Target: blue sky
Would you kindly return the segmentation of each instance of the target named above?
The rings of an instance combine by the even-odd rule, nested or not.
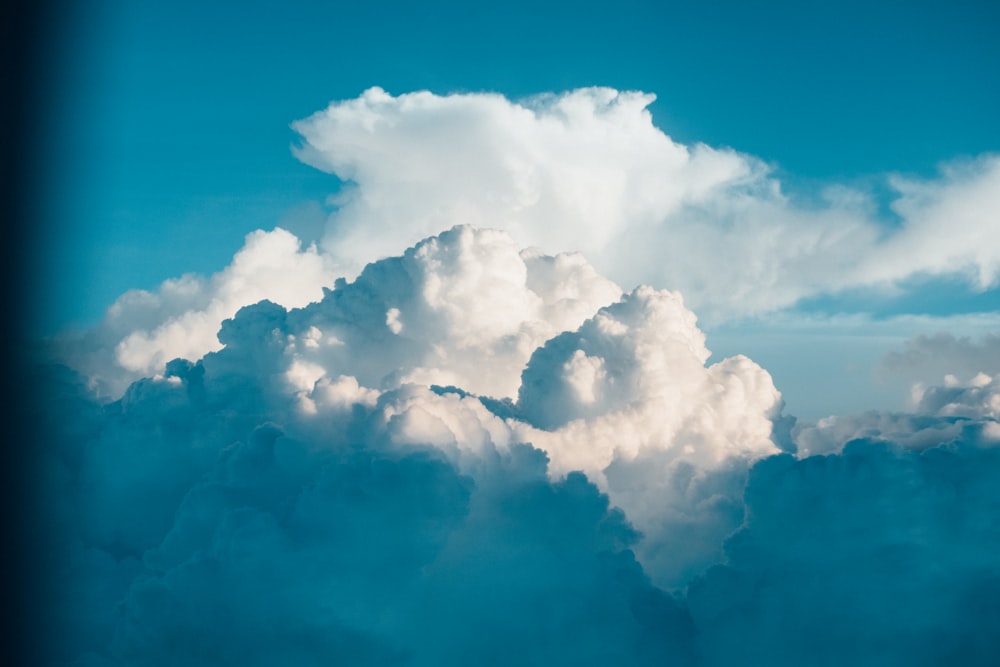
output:
[[[437,93],[495,91],[513,97],[593,85],[648,91],[659,96],[651,108],[657,125],[677,141],[734,147],[777,165],[787,186],[808,192],[829,182],[865,183],[886,172],[929,175],[940,161],[1000,149],[1000,89],[993,84],[1000,57],[995,35],[996,9],[989,3],[820,2],[751,4],[738,2],[580,4],[521,2],[479,6],[473,3],[297,3],[280,9],[270,3],[107,3],[96,8],[68,7],[51,28],[52,63],[37,140],[46,156],[38,187],[48,215],[44,235],[47,258],[78,278],[68,285],[59,277],[47,285],[38,330],[47,333],[68,322],[92,324],[115,297],[130,287],[149,288],[186,270],[209,273],[224,265],[248,231],[282,222],[306,237],[321,225],[301,212],[336,188],[336,181],[290,158],[290,122],[377,84],[395,95],[425,88]],[[948,298],[929,307],[947,309]]]
[[[615,3],[143,2],[49,4],[31,106],[32,251],[23,262],[32,350],[10,448],[11,503],[24,532],[10,541],[32,567],[20,579],[25,640],[51,663],[111,667],[162,665],[686,665],[992,665],[999,653],[1000,287],[1000,12],[992,2],[621,2]]]
[[[48,335],[68,325],[92,326],[116,297],[131,288],[150,289],[187,271],[208,275],[224,267],[249,231],[283,225],[307,241],[320,239],[329,208],[322,204],[340,181],[293,159],[291,122],[376,85],[395,95],[426,89],[438,94],[491,91],[513,98],[596,85],[654,93],[653,122],[676,142],[734,148],[768,163],[785,191],[807,203],[833,183],[869,192],[880,209],[880,224],[895,224],[886,174],[932,178],[940,163],[1000,150],[1000,87],[993,85],[1000,65],[996,8],[984,2],[631,3],[615,4],[504,3],[301,3],[279,8],[269,3],[104,3],[98,8],[69,7],[53,23],[37,140],[42,156],[36,187],[44,215],[39,262],[54,263],[60,271],[40,271],[38,309],[32,330]],[[783,354],[771,355],[773,336],[751,336],[742,324],[732,323],[714,332],[712,349],[724,357],[739,352],[766,358],[794,408],[813,417],[835,409],[859,409],[877,397],[899,408],[905,392],[875,386],[866,368],[915,332],[897,328],[890,337],[854,329],[834,347],[844,351],[828,391],[817,394],[812,378]],[[970,290],[965,280],[916,276],[899,292],[857,289],[805,298],[797,310],[805,314],[866,313],[875,319],[907,314],[948,315],[998,311],[998,290]],[[808,354],[816,341],[798,336],[800,354]],[[975,337],[980,330],[967,327],[953,333]],[[947,326],[930,324],[918,332],[931,333]],[[843,403],[828,407],[829,394]]]

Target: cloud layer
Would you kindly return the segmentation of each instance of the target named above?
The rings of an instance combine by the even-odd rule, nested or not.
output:
[[[743,354],[713,362],[690,302],[719,320],[786,306],[803,297],[939,274],[962,274],[974,288],[997,282],[996,207],[1000,162],[991,157],[945,167],[935,180],[893,179],[895,221],[880,220],[867,196],[841,187],[808,204],[788,198],[766,164],[732,151],[677,144],[651,124],[646,95],[594,88],[514,103],[495,95],[390,95],[374,89],[298,123],[301,159],[347,179],[321,247],[305,247],[285,230],[252,233],[229,267],[208,279],[188,276],[120,297],[98,328],[53,342],[66,366],[42,363],[35,371],[37,483],[45,541],[38,584],[52,664],[117,666],[202,665],[734,664],[988,665],[1000,654],[997,552],[1000,391],[993,339],[918,338],[883,366],[916,381],[910,413],[871,412],[800,423],[782,412],[782,398],[769,373]]]
[[[996,394],[993,379],[927,390],[920,415],[871,414],[792,426],[768,373],[744,356],[710,364],[704,337],[679,293],[644,286],[625,293],[576,254],[551,256],[518,246],[505,232],[458,226],[366,267],[355,280],[337,280],[314,302],[290,308],[266,300],[242,307],[221,325],[214,351],[197,358],[171,360],[108,404],[98,400],[85,378],[59,365],[39,368],[39,484],[48,531],[43,573],[52,663],[81,665],[270,664],[635,664],[726,665],[739,658],[758,664],[988,664],[996,652],[998,572],[989,557],[1000,544],[993,520],[1000,505],[995,483],[1000,427],[982,399]],[[286,245],[310,273],[318,255]]]

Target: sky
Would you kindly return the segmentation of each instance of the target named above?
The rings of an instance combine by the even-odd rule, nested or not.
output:
[[[188,271],[209,275],[224,266],[251,230],[283,225],[308,242],[322,237],[327,199],[341,184],[290,156],[298,137],[288,126],[335,100],[349,99],[376,85],[395,95],[411,92],[498,92],[513,99],[595,85],[656,94],[649,108],[657,127],[677,142],[732,148],[768,163],[786,191],[807,200],[831,185],[855,188],[870,195],[885,224],[894,224],[888,174],[929,178],[942,163],[1000,149],[1000,130],[994,120],[1000,94],[989,78],[1000,58],[992,32],[997,17],[988,3],[781,3],[751,9],[743,3],[626,3],[614,9],[539,3],[476,7],[467,4],[300,3],[292,10],[261,4],[107,3],[98,8],[60,7],[52,18],[36,140],[42,155],[35,188],[44,221],[35,237],[41,262],[56,262],[65,272],[37,271],[40,296],[32,330],[48,336],[68,325],[93,326],[116,297],[131,288],[148,289]],[[997,310],[996,290],[969,290],[959,281],[923,281],[917,275],[903,295],[864,290],[818,295],[799,304],[800,312],[869,313],[878,318],[909,314],[944,316]],[[867,364],[888,349],[847,345],[868,332],[850,331],[851,339],[839,338],[838,390],[844,410],[900,393],[898,387],[874,394],[867,374],[855,381],[845,366]],[[806,380],[773,359],[774,371],[800,398],[799,412],[819,417],[826,399],[813,399]],[[742,328],[720,329],[714,350],[769,355],[771,340],[746,345]],[[980,331],[965,326],[954,334],[976,336]],[[900,331],[894,345],[914,332]]]
[[[1000,623],[996,476],[1000,468],[1000,105],[1000,12],[987,2],[687,2],[553,3],[129,2],[110,0],[94,7],[52,2],[40,13],[28,105],[28,246],[21,261],[22,329],[33,343],[30,409],[23,418],[32,442],[38,529],[39,632],[65,637],[45,650],[47,663],[72,665],[323,664],[647,664],[990,664]]]

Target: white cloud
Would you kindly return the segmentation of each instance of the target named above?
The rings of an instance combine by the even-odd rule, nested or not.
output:
[[[913,399],[918,413],[974,418],[1000,420],[1000,373],[991,376],[981,372],[968,379],[962,380],[953,375],[945,375],[943,386],[926,387],[920,384],[914,386]]]
[[[353,282],[340,280],[317,301],[291,310],[268,302],[244,308],[222,324],[215,345],[222,353],[208,354],[201,363],[207,376],[226,383],[225,394],[247,387],[235,402],[251,412],[262,410],[261,401],[280,404],[333,442],[345,437],[353,410],[371,412],[382,442],[403,450],[432,447],[448,456],[458,469],[479,479],[486,461],[520,443],[529,443],[547,454],[553,480],[582,469],[647,536],[639,553],[654,553],[669,539],[670,527],[689,515],[702,516],[703,486],[736,502],[747,464],[777,451],[771,437],[772,419],[779,414],[782,400],[767,372],[742,355],[705,366],[710,354],[695,317],[678,293],[643,286],[625,295],[577,254],[546,255],[537,249],[521,250],[506,232],[462,226],[422,241],[398,256],[371,263]],[[726,512],[714,525],[704,547],[687,546],[687,559],[671,559],[668,571],[654,573],[659,580],[673,584],[718,556],[721,538],[738,524],[739,517]],[[147,360],[152,365],[178,351],[162,326],[148,340]],[[133,394],[181,384],[177,370],[161,368],[155,381],[133,386]],[[231,285],[241,273],[232,267],[215,278],[216,285]],[[665,523],[656,507],[672,506],[672,520]],[[180,317],[170,326],[182,330],[194,318]],[[181,350],[197,360],[197,341],[185,340],[193,346]],[[249,266],[241,252],[233,266]],[[432,392],[431,384],[457,388]],[[637,487],[629,481],[639,476],[647,479]],[[318,258],[308,253],[299,258],[308,263]],[[198,316],[198,326],[207,326],[208,316]],[[683,493],[670,479],[683,479]],[[708,471],[729,470],[721,477]]]
[[[354,376],[365,386],[386,389],[407,383],[455,385],[474,393],[498,397],[514,397],[519,389],[521,372],[533,351],[550,337],[578,326],[599,308],[619,298],[621,289],[600,275],[579,255],[546,256],[535,250],[521,250],[506,232],[459,227],[422,241],[399,257],[373,263],[352,283],[342,282],[322,303],[294,314],[294,331],[290,333],[287,352],[291,358],[318,365],[330,372]]]
[[[392,302],[378,315],[387,333],[406,339],[424,336],[409,329],[431,311],[451,333],[450,346],[406,371],[405,379],[426,383],[460,383],[480,350],[499,351],[497,336],[513,349],[513,374],[486,363],[472,391],[504,396],[516,392],[518,364],[548,335],[571,329],[613,298],[605,285],[589,300],[585,293],[603,277],[578,255],[550,255],[568,249],[582,250],[597,269],[628,287],[641,283],[682,291],[686,302],[709,324],[786,307],[807,296],[872,285],[890,285],[918,275],[960,273],[979,288],[995,284],[1000,244],[996,240],[1000,160],[991,156],[945,166],[936,180],[891,178],[898,220],[886,225],[876,219],[874,205],[865,194],[842,186],[828,187],[823,203],[806,205],[783,194],[781,184],[760,160],[731,150],[677,144],[653,124],[647,109],[653,96],[594,88],[512,102],[496,94],[439,95],[423,92],[394,97],[376,88],[294,124],[305,140],[298,157],[353,182],[340,196],[321,250],[303,249],[288,231],[254,232],[229,267],[208,279],[189,275],[165,282],[156,292],[132,291],[119,298],[98,329],[64,342],[65,354],[106,396],[118,395],[130,381],[159,372],[164,362],[178,356],[194,359],[220,346],[214,335],[222,321],[244,306],[266,298],[292,308],[318,300],[335,275],[355,275],[367,261],[401,252],[406,246],[452,225],[469,223],[509,231],[517,241],[542,248],[517,253],[486,247],[448,249],[464,259],[439,274],[431,243],[412,262],[424,275],[421,313],[406,313]],[[316,355],[329,336],[308,341]],[[477,312],[486,291],[491,310]],[[383,378],[364,377],[367,386],[377,387]]]
[[[551,473],[557,475],[582,469],[628,517],[644,537],[634,549],[655,583],[669,588],[683,586],[690,576],[721,558],[721,543],[743,521],[740,498],[747,468],[756,460],[778,452],[771,429],[782,408],[781,396],[768,373],[746,357],[734,356],[706,366],[710,353],[692,312],[685,307],[678,293],[641,287],[601,310],[578,329],[553,338],[533,355],[523,377],[517,407],[527,422],[508,420],[516,440],[528,442],[548,453]]]
[[[150,302],[171,301],[166,318],[154,327],[131,332],[116,345],[116,360],[126,370],[148,375],[160,369],[166,361],[179,357],[195,358],[220,347],[216,337],[220,322],[233,315],[240,307],[266,299],[287,307],[298,307],[321,298],[324,286],[332,283],[329,262],[312,246],[303,250],[298,239],[290,233],[279,228],[271,232],[256,231],[248,235],[244,246],[235,256],[228,267],[213,277],[207,286],[192,280],[185,284],[190,286],[182,292],[174,288],[170,281],[161,289],[159,295],[150,295]],[[127,320],[130,302],[117,302],[112,307],[112,319]],[[176,315],[178,302],[185,303],[189,306]]]
[[[897,281],[916,272],[967,272],[979,287],[996,280],[996,249],[980,222],[993,208],[996,163],[986,158],[934,181],[898,183],[901,224],[893,231],[875,224],[863,196],[837,189],[821,211],[791,203],[761,163],[733,152],[677,145],[650,124],[648,96],[592,89],[515,104],[489,95],[391,97],[376,89],[297,125],[308,140],[301,157],[356,181],[334,216],[323,254],[281,230],[254,233],[229,267],[209,279],[182,277],[153,292],[129,292],[113,305],[101,326],[70,345],[67,355],[105,392],[145,373],[116,401],[98,406],[63,368],[43,372],[39,423],[40,485],[58,529],[47,535],[56,556],[40,565],[47,581],[60,581],[56,650],[65,663],[312,664],[333,659],[352,664],[526,663],[730,664],[745,652],[760,664],[804,663],[823,639],[841,662],[915,662],[911,654],[983,664],[995,654],[996,530],[984,530],[995,514],[1000,373],[992,366],[917,394],[918,416],[874,412],[799,425],[792,433],[799,457],[776,456],[782,399],[768,371],[738,353],[715,363],[682,293],[643,285],[625,293],[578,254],[545,254],[550,245],[586,248],[622,276],[651,275],[724,316],[783,306],[802,296],[851,285]],[[913,342],[914,366],[941,349],[969,363],[991,361],[992,344],[941,338]],[[455,222],[487,223],[493,227],[454,226],[329,287],[334,268],[382,254]],[[945,216],[957,220],[956,234],[977,246],[937,242]],[[684,589],[688,608],[656,586]],[[546,249],[522,249],[506,229]]]
[[[760,160],[731,150],[677,144],[654,125],[646,108],[653,96],[598,87],[513,102],[495,94],[434,95],[423,91],[396,97],[374,87],[357,99],[337,103],[293,125],[305,141],[297,153],[302,160],[354,183],[337,199],[338,209],[331,217],[324,246],[347,271],[359,269],[358,259],[394,254],[420,238],[454,224],[468,223],[510,230],[521,242],[539,245],[549,252],[579,249],[602,271],[627,287],[640,283],[681,290],[698,313],[715,321],[789,306],[804,297],[866,286],[890,286],[918,275],[963,275],[974,289],[996,286],[1000,262],[1000,158],[989,156],[944,166],[938,178],[922,180],[892,176],[887,184],[897,193],[892,206],[900,220],[880,221],[869,195],[843,186],[829,186],[823,202],[807,205],[783,194],[781,183]]]
[[[780,411],[781,399],[768,374],[747,358],[737,356],[706,367],[710,353],[695,318],[678,293],[642,287],[623,297],[618,287],[600,276],[578,255],[545,256],[536,250],[521,251],[506,232],[459,227],[422,241],[399,256],[371,263],[354,282],[342,281],[319,302],[291,312],[283,319],[273,314],[243,314],[220,336],[233,348],[254,350],[253,331],[271,331],[272,346],[247,354],[263,367],[277,369],[311,414],[336,400],[328,399],[332,386],[350,388],[333,395],[370,402],[381,393],[413,385],[455,386],[459,392],[511,400],[506,422],[486,412],[476,399],[422,392],[385,395],[381,410],[399,441],[435,444],[458,453],[470,441],[469,428],[486,432],[491,443],[530,442],[548,453],[555,476],[581,469],[605,488],[602,471],[617,458],[632,460],[647,451],[670,452],[669,459],[711,468],[733,457],[754,458],[776,452],[771,436],[771,418]],[[452,407],[471,404],[478,406],[473,426],[466,427],[467,417],[447,416]]]
[[[972,161],[957,161],[943,166],[938,180],[924,181],[894,177],[889,182],[901,196],[891,205],[903,222],[903,228],[898,232],[887,236],[879,245],[876,254],[867,258],[863,271],[867,280],[896,281],[918,272],[933,275],[963,273],[973,287],[981,290],[997,286],[1000,275],[1000,177],[1000,156],[988,155]]]
[[[706,367],[710,353],[692,312],[684,307],[680,294],[641,287],[600,311],[575,332],[559,335],[536,352],[525,370],[517,404],[532,427],[519,427],[522,438],[550,453],[554,471],[581,470],[600,483],[603,470],[617,458],[632,460],[649,451],[670,451],[672,460],[682,460],[712,468],[732,456],[755,457],[776,452],[771,436],[771,418],[781,410],[780,394],[765,371],[745,357],[732,357]]]
[[[207,353],[222,348],[217,336],[222,321],[233,316],[241,307],[267,299],[288,307],[297,307],[322,298],[324,287],[332,285],[334,277],[330,261],[313,246],[303,249],[298,239],[290,232],[277,228],[270,232],[256,231],[247,235],[243,246],[226,268],[207,279],[190,274],[166,281],[155,291],[129,290],[112,304],[98,327],[82,334],[66,336],[60,341],[61,353],[71,365],[87,375],[93,388],[100,394],[117,398],[132,381],[162,372],[165,363],[177,357],[195,360]]]

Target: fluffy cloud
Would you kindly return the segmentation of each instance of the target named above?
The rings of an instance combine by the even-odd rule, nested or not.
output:
[[[296,237],[283,230],[251,233],[229,267],[207,280],[191,276],[165,282],[157,292],[131,291],[119,298],[96,329],[61,337],[57,343],[59,356],[88,377],[92,386],[102,395],[117,397],[133,380],[162,373],[165,362],[178,357],[195,360],[223,346],[217,335],[222,323],[242,307],[266,299],[292,309],[323,300],[324,306],[296,311],[287,343],[287,381],[307,393],[325,368],[339,368],[338,375],[349,375],[373,388],[407,381],[459,385],[476,392],[498,396],[516,395],[522,367],[534,349],[551,336],[574,327],[622,293],[619,287],[599,274],[578,254],[545,255],[536,249],[520,249],[506,233],[462,227],[426,240],[401,256],[370,265],[347,289],[335,289],[330,259],[312,247],[302,250]]]
[[[898,379],[910,381],[908,412],[869,411],[861,414],[834,415],[823,418],[814,423],[801,423],[794,426],[793,437],[800,455],[821,454],[839,451],[848,442],[859,439],[893,442],[909,449],[920,450],[968,438],[984,443],[1000,443],[1000,358],[997,335],[987,334],[976,340],[941,333],[934,335],[917,335],[906,342],[903,351],[888,352],[880,361],[879,373],[883,380]]]
[[[996,383],[979,378],[934,403],[928,393],[924,415],[864,415],[796,426],[789,441],[779,395],[766,371],[740,355],[711,364],[705,338],[679,293],[642,286],[624,294],[576,254],[551,256],[519,248],[505,232],[458,227],[370,265],[353,281],[339,280],[313,302],[292,309],[266,300],[239,310],[218,329],[217,349],[193,360],[175,359],[104,405],[68,368],[39,368],[38,489],[46,500],[45,633],[62,638],[49,646],[53,663],[109,666],[229,663],[308,665],[325,663],[430,665],[499,663],[730,665],[738,653],[759,664],[802,664],[817,656],[830,662],[916,664],[954,659],[984,665],[995,652],[995,531],[998,423],[983,411],[956,412],[954,405],[974,406]]]
[[[293,234],[279,228],[270,232],[256,231],[247,235],[244,246],[225,269],[207,279],[191,274],[165,281],[156,291],[131,290],[120,297],[109,308],[104,319],[96,329],[61,336],[58,342],[60,356],[87,375],[92,387],[103,395],[117,398],[132,381],[161,372],[166,361],[179,357],[196,359],[221,347],[216,335],[223,320],[231,317],[243,306],[268,299],[288,307],[297,307],[322,298],[324,286],[332,285],[334,276],[330,261],[313,246],[303,249],[300,242]]]
[[[914,389],[914,397],[918,412],[949,416],[1000,419],[1000,374],[991,376],[981,372],[966,382],[961,381],[953,375],[945,376],[943,386],[924,387],[918,384]]]
[[[83,374],[50,364],[37,369],[37,453],[47,556],[39,561],[51,661],[76,665],[271,664],[732,664],[989,664],[997,652],[997,546],[998,369],[988,365],[918,392],[913,414],[869,413],[791,425],[770,375],[744,355],[713,362],[687,296],[724,317],[786,305],[805,295],[929,273],[965,272],[979,288],[996,282],[995,238],[978,220],[994,208],[998,164],[990,158],[948,169],[936,181],[895,181],[900,225],[880,227],[857,192],[832,191],[820,207],[793,202],[761,163],[731,151],[677,145],[651,124],[647,96],[593,88],[514,104],[497,95],[393,96],[374,90],[295,125],[306,140],[300,157],[355,183],[342,194],[321,253],[281,230],[254,233],[229,267],[206,281],[190,276],[120,298],[99,328],[63,343],[63,357]],[[546,254],[569,239],[631,285],[642,275],[686,293],[644,286],[625,292],[576,253]],[[914,341],[911,362],[942,345],[971,361],[991,359],[992,338],[979,344],[943,339]],[[965,243],[933,245],[947,216]],[[519,247],[506,230],[544,249]],[[389,255],[360,268],[354,260]]]
[[[710,354],[695,319],[678,294],[641,287],[596,314],[575,331],[555,337],[535,352],[525,369],[516,407],[524,422],[513,423],[515,436],[549,453],[552,471],[584,470],[621,507],[644,536],[635,549],[655,582],[666,587],[681,587],[690,575],[721,558],[721,541],[743,521],[740,497],[748,463],[779,451],[772,436],[773,420],[779,416],[782,401],[768,373],[745,357],[731,357],[706,367]]]
[[[51,423],[45,441],[46,482],[55,524],[53,576],[62,583],[59,622],[71,626],[63,658],[80,653],[115,664],[242,662],[309,664],[329,654],[358,663],[448,664],[501,655],[510,663],[544,656],[547,662],[570,664],[588,656],[639,664],[692,654],[690,623],[682,604],[652,583],[641,558],[665,547],[664,526],[711,517],[701,541],[652,569],[657,580],[677,585],[721,556],[721,541],[742,519],[737,500],[749,461],[775,451],[768,435],[781,399],[766,373],[747,359],[733,358],[708,367],[704,336],[678,294],[643,287],[625,295],[576,254],[553,256],[518,248],[505,232],[459,227],[416,244],[401,256],[372,263],[353,281],[339,280],[315,302],[289,309],[267,300],[241,309],[218,330],[218,349],[193,360],[174,359],[102,407],[66,373],[48,377],[46,395],[65,394],[71,415]],[[90,615],[86,625],[75,622],[103,593],[122,603],[118,611]],[[722,489],[733,506],[719,516],[702,505]],[[627,483],[637,465],[651,476],[643,485]],[[653,520],[655,506],[670,506],[671,520]]]
[[[314,415],[303,413],[288,392],[273,392],[271,363],[246,364],[269,349],[278,307],[264,304],[241,312],[228,328],[225,347],[197,364],[173,362],[164,378],[137,382],[122,399],[103,407],[92,401],[80,382],[65,372],[44,377],[46,396],[58,397],[62,419],[47,420],[39,441],[46,458],[44,483],[53,529],[45,576],[58,583],[48,623],[63,639],[50,647],[56,662],[105,665],[242,663],[308,665],[334,660],[360,664],[442,665],[489,661],[577,664],[596,656],[605,661],[651,664],[692,655],[690,622],[681,602],[652,586],[629,549],[640,537],[602,493],[579,472],[551,481],[543,452],[504,438],[502,423],[477,399],[411,385],[385,392],[373,403],[351,383],[343,392],[360,400]]]
[[[579,329],[554,338],[534,353],[524,375],[517,403],[528,422],[540,429],[537,440],[547,450],[568,450],[566,461],[555,464],[597,474],[617,455],[633,459],[646,448],[668,449],[708,467],[732,455],[772,454],[771,419],[780,407],[780,397],[768,374],[746,357],[732,357],[706,368],[710,353],[694,316],[677,293],[640,287],[613,305],[602,309]],[[559,434],[560,444],[542,435],[542,431]],[[586,447],[573,447],[572,441],[586,442]]]
[[[306,141],[296,154],[304,161],[355,183],[338,202],[341,206],[325,246],[346,264],[356,252],[368,258],[398,252],[400,243],[407,244],[456,223],[506,228],[519,238],[549,248],[576,247],[590,257],[638,221],[652,224],[690,201],[704,200],[715,188],[749,180],[756,166],[731,151],[715,151],[701,145],[693,150],[676,143],[654,127],[645,109],[654,96],[601,88],[585,89],[558,96],[541,96],[517,105],[498,95],[478,94],[439,96],[423,92],[394,97],[374,87],[355,100],[333,104],[325,110],[292,125]]]
[[[543,248],[521,258],[490,252],[466,260],[440,287],[425,284],[427,306],[446,319],[462,318],[456,311],[474,307],[467,295],[521,283],[527,270],[528,289],[545,300],[540,314],[531,297],[510,290],[502,310],[478,314],[477,325],[497,333],[510,323],[544,322],[547,332],[508,332],[510,344],[530,353],[545,335],[566,330],[593,313],[590,302],[562,315],[553,309],[576,307],[574,295],[564,299],[544,291],[568,288],[559,282],[569,266],[544,267],[545,262],[576,262],[582,272],[575,287],[588,290],[587,280],[601,280],[585,261],[555,254],[571,248],[584,253],[600,273],[625,286],[645,284],[682,291],[688,305],[710,324],[785,307],[805,297],[870,286],[890,287],[915,278],[957,274],[978,290],[996,285],[1000,254],[990,213],[1000,207],[1000,160],[993,156],[943,166],[939,177],[922,180],[891,176],[893,220],[879,220],[876,203],[865,193],[830,186],[816,202],[789,196],[764,162],[732,150],[680,145],[654,126],[647,108],[652,95],[594,88],[512,102],[498,95],[474,94],[439,96],[424,92],[394,97],[376,88],[293,124],[304,139],[297,156],[348,181],[335,201],[322,248],[302,248],[288,231],[253,232],[230,266],[207,280],[192,275],[164,282],[157,291],[129,291],[111,307],[98,330],[82,333],[67,355],[106,396],[117,396],[133,380],[155,373],[174,356],[194,358],[220,347],[214,336],[222,322],[243,306],[265,298],[290,308],[319,300],[336,275],[357,276],[367,261],[398,254],[421,239],[460,224],[507,230],[518,242]],[[448,383],[446,364],[412,369],[414,381]],[[381,315],[390,333],[406,335],[404,313],[392,304]],[[496,377],[471,390],[507,395],[517,387]],[[410,267],[433,274],[434,257],[409,259]],[[484,332],[466,331],[468,357]],[[613,300],[607,285],[596,288],[601,306]],[[479,262],[493,285],[480,284]]]
[[[599,308],[619,298],[621,289],[598,274],[579,254],[548,256],[534,250],[521,250],[505,232],[459,227],[423,241],[399,256],[370,264],[354,282],[341,281],[321,302],[290,314],[289,356],[304,366],[356,377],[364,386],[384,388],[409,382],[460,386],[467,391],[499,397],[515,397],[520,381],[520,373],[532,352],[547,339],[566,329],[573,329]]]
[[[508,229],[519,239],[550,251],[574,248],[585,253],[601,271],[623,284],[646,283],[681,290],[696,311],[715,320],[787,306],[804,297],[866,286],[892,286],[915,276],[960,274],[977,290],[997,285],[1000,255],[994,211],[1000,206],[1000,160],[995,155],[944,165],[938,177],[922,180],[893,175],[888,180],[895,220],[879,219],[876,202],[866,193],[843,186],[828,187],[816,202],[785,195],[781,183],[760,160],[731,150],[678,144],[654,125],[646,108],[654,96],[600,87],[513,102],[492,94],[435,95],[423,92],[392,96],[375,87],[356,99],[336,103],[292,126],[303,138],[298,157],[351,183],[337,198],[324,246],[344,268],[358,270],[357,257],[386,256],[442,228],[465,223]]]

